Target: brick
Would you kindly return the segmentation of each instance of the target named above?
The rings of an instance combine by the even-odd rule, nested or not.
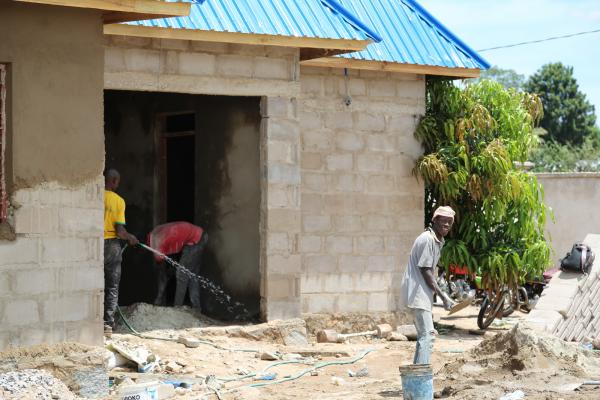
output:
[[[27,263],[35,263],[39,262],[38,248],[39,240],[34,238],[26,238],[20,237],[13,241],[0,241],[0,265],[24,264]]]
[[[59,298],[52,298],[43,302],[43,320],[50,323],[55,322],[77,321],[86,320],[92,315],[90,308],[90,297],[89,293],[79,295],[63,296]]]
[[[293,184],[300,184],[300,177],[301,175],[299,165],[294,165],[296,164],[289,165],[271,162],[268,166],[268,183]]]
[[[352,237],[336,236],[328,236],[325,241],[326,251],[329,254],[348,254],[352,253],[353,247],[353,242]]]
[[[323,289],[325,293],[344,293],[351,292],[355,290],[355,283],[354,276],[350,274],[330,274],[323,277]]]
[[[321,252],[322,248],[322,240],[320,236],[307,235],[303,235],[300,239],[300,252],[304,254],[307,253],[317,253]]]
[[[376,271],[393,271],[396,267],[396,261],[394,256],[369,256],[368,260],[367,271],[371,272]],[[372,247],[375,250],[372,252],[383,252],[383,246],[380,247],[379,241],[375,245],[375,242]]]
[[[362,136],[352,133],[339,133],[336,137],[336,146],[339,150],[348,151],[356,151],[364,149],[364,141]]]
[[[363,312],[367,311],[368,307],[368,294],[364,293],[354,293],[350,294],[342,294],[338,296],[337,309],[338,312]]]
[[[16,294],[37,295],[37,294],[53,292],[57,289],[57,271],[52,269],[36,269],[34,270],[17,270],[13,271],[14,290]]]
[[[336,271],[336,258],[331,255],[309,255],[304,257],[304,261],[306,273],[310,274],[315,273],[331,273]]]
[[[267,252],[270,254],[280,252],[289,253],[291,250],[291,241],[290,241],[287,233],[269,233],[267,239]]]
[[[216,68],[216,55],[197,53],[181,52],[178,57],[178,72],[183,75],[202,76],[211,76],[215,74]]]
[[[301,157],[301,166],[303,170],[322,170],[323,164],[322,157],[320,153],[312,152],[302,152]]]
[[[335,311],[336,295],[328,294],[308,294],[303,297],[303,311],[307,313],[330,313]]]
[[[301,279],[301,289],[303,294],[308,293],[320,293],[323,291],[323,287],[322,282],[323,282],[322,275],[310,275],[309,276],[303,275]]]
[[[362,192],[365,186],[364,179],[362,176],[351,174],[342,174],[337,176],[336,182],[335,189],[342,192]]]
[[[363,272],[367,265],[367,257],[363,256],[353,255],[346,255],[340,257],[339,262],[339,271],[348,273],[351,272]]]
[[[358,171],[365,172],[384,171],[386,166],[386,161],[385,157],[381,155],[365,154],[361,154],[357,156],[357,167]]]
[[[333,129],[347,130],[351,130],[353,125],[352,117],[352,113],[348,112],[334,111],[332,112],[327,112],[324,116],[325,127]]]
[[[360,216],[351,216],[344,215],[340,216],[335,216],[334,221],[335,231],[340,232],[358,232],[362,230],[362,225]]]
[[[331,230],[331,217],[324,215],[303,215],[302,220],[302,224],[304,232],[327,232]]]
[[[396,85],[388,80],[372,80],[368,82],[368,90],[369,96],[376,97],[396,97]]]
[[[42,240],[42,258],[43,262],[55,262],[78,261],[90,260],[95,258],[97,249],[95,247],[89,240],[74,238],[46,238]]]
[[[155,50],[133,49],[129,49],[124,54],[125,67],[127,71],[136,72],[159,73],[160,59],[159,52]]]
[[[217,55],[217,72],[220,76],[231,77],[251,77],[253,72],[253,58],[248,56],[232,55]]]
[[[396,149],[396,140],[395,136],[379,135],[371,135],[367,137],[367,148],[372,151],[390,152],[394,152]]]
[[[292,80],[292,66],[288,60],[279,58],[261,57],[255,57],[254,60],[255,63],[254,68],[254,77],[257,78],[269,79]]]
[[[380,236],[364,236],[355,238],[355,242],[356,248],[358,253],[364,254],[368,254],[381,253],[384,251],[384,238]],[[373,261],[369,260],[369,264]]]
[[[301,220],[301,216],[300,211],[295,210],[283,209],[269,209],[267,218],[268,224],[267,228],[269,231],[292,232],[299,232],[301,226],[300,222]]]
[[[65,292],[85,290],[103,290],[104,286],[104,275],[103,264],[99,262],[96,262],[97,266],[91,263],[86,266],[79,265],[77,268],[62,268],[59,272],[58,282],[60,282],[60,288]]]
[[[369,293],[368,304],[368,312],[377,312],[388,311],[391,309],[390,304],[390,295],[386,292],[381,293]]]
[[[333,141],[332,135],[332,131],[324,129],[319,130],[303,131],[302,136],[302,149],[316,151],[314,150],[326,151],[331,150]]]
[[[102,209],[70,208],[63,208],[59,210],[58,217],[60,229],[61,233],[74,234],[86,234],[86,236],[99,236],[103,235],[103,222],[104,214]]]
[[[393,176],[385,175],[372,175],[368,177],[367,185],[367,189],[369,192],[380,193],[387,193],[395,191],[395,182]]]
[[[7,326],[20,326],[32,324],[39,322],[40,319],[38,305],[34,300],[14,300],[6,303],[4,309],[4,316],[2,325]]]
[[[354,128],[358,130],[372,132],[383,132],[385,129],[385,119],[383,115],[364,112],[353,112]]]
[[[353,159],[352,154],[334,154],[332,155],[328,155],[326,158],[327,169],[333,171],[351,171],[353,167]]]
[[[59,213],[57,208],[51,207],[27,206],[19,207],[15,212],[15,232],[18,234],[43,234],[57,231],[59,223]]]
[[[321,194],[311,193],[303,193],[301,197],[301,203],[302,213],[307,214],[318,214],[322,212],[323,206],[323,200]]]

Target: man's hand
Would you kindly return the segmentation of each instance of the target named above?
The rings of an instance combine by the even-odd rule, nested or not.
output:
[[[443,302],[444,306],[444,309],[448,311],[449,310],[455,305],[456,305],[456,302],[455,302],[449,297],[447,293],[443,292],[442,293],[441,298]]]
[[[130,246],[134,246],[138,244],[139,244],[139,240],[132,234],[128,234],[127,241]]]

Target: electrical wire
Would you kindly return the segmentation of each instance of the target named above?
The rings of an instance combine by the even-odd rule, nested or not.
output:
[[[531,44],[539,43],[544,42],[561,39],[573,37],[583,35],[595,33],[599,33],[600,29],[595,29],[597,30],[592,30],[579,32],[575,33],[558,36],[549,37],[541,39],[505,45],[498,46],[487,48],[477,50],[478,52],[482,52],[500,49],[509,48]]]

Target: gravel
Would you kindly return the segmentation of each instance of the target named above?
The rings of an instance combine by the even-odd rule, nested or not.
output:
[[[47,371],[34,369],[23,369],[25,370],[16,371],[0,374],[0,399],[11,400],[22,399],[51,400],[55,399],[66,400],[75,400],[78,398],[71,392],[70,392],[66,385]]]

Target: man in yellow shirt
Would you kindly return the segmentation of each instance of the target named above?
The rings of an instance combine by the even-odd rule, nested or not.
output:
[[[135,245],[139,243],[138,239],[133,235],[127,232],[125,228],[125,200],[114,192],[118,188],[120,181],[120,174],[114,169],[108,169],[105,174],[104,246],[104,276],[105,280],[104,301],[104,328],[105,334],[110,335],[114,324],[114,316],[118,303],[118,292],[121,273],[122,250],[120,240],[125,240],[131,245]]]

